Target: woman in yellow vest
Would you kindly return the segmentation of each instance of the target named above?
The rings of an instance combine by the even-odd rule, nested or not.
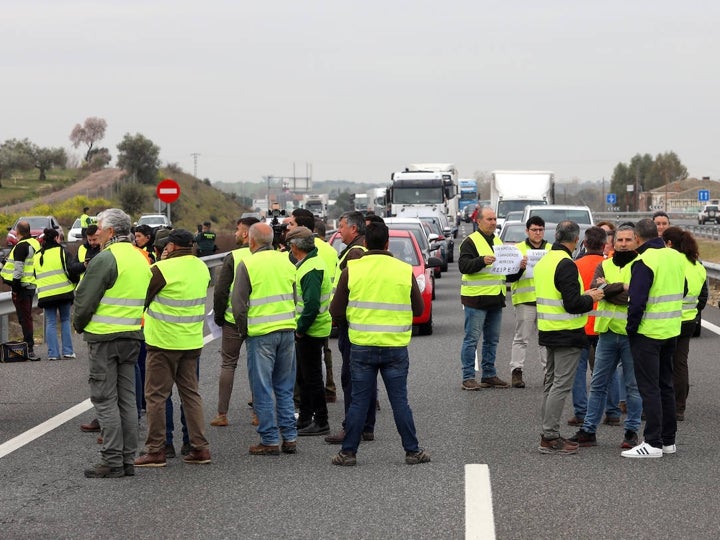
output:
[[[38,306],[44,309],[44,313],[46,324],[46,339],[48,346],[48,360],[60,360],[60,352],[57,329],[58,313],[60,321],[62,352],[62,358],[76,358],[73,348],[70,320],[70,311],[74,298],[75,285],[71,282],[68,276],[67,262],[70,256],[64,247],[57,243],[58,233],[55,229],[47,228],[44,231],[44,245],[34,258],[34,267],[38,297]]]
[[[689,391],[689,374],[688,361],[690,340],[694,333],[699,320],[700,312],[704,309],[709,295],[705,268],[699,260],[698,244],[691,233],[676,227],[669,227],[662,233],[662,237],[668,247],[672,248],[685,255],[685,274],[688,290],[683,300],[681,332],[678,338],[673,358],[673,381],[676,403],[676,417],[678,421],[684,421],[686,402]]]

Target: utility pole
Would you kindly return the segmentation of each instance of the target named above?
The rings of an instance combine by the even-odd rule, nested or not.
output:
[[[194,164],[194,175],[197,179],[197,167],[198,157],[202,154],[196,153],[191,153],[192,158],[193,156]]]
[[[270,183],[273,178],[273,176],[271,175],[270,175],[262,177],[266,180],[267,186],[267,216],[270,216],[271,212],[270,191]]]

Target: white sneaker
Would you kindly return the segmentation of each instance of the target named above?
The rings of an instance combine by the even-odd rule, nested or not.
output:
[[[629,450],[621,452],[622,457],[633,458],[659,458],[663,456],[663,450],[659,448],[654,447],[643,441],[642,443]]]
[[[663,445],[662,449],[662,453],[665,454],[675,454],[677,451],[676,446],[677,445],[674,444],[670,445]]]

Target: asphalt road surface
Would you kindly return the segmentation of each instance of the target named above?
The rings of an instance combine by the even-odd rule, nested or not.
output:
[[[325,444],[321,437],[300,438],[298,454],[264,457],[248,455],[248,447],[259,439],[250,423],[249,394],[243,348],[226,429],[208,426],[216,410],[220,359],[218,339],[207,344],[201,357],[200,382],[213,461],[211,465],[185,465],[179,456],[160,469],[137,469],[136,476],[117,479],[84,479],[82,469],[98,461],[95,434],[81,433],[78,425],[94,417],[87,404],[87,351],[79,336],[76,340],[77,360],[0,365],[0,538],[429,538],[483,538],[528,539],[592,537],[599,538],[717,538],[720,525],[717,509],[717,488],[720,478],[716,449],[720,447],[717,350],[720,314],[713,305],[704,312],[707,327],[691,344],[691,388],[685,422],[678,424],[678,454],[648,461],[620,458],[621,427],[600,426],[597,447],[581,449],[575,456],[549,456],[538,453],[542,373],[533,347],[525,369],[527,388],[462,392],[459,355],[463,325],[457,265],[453,264],[437,283],[433,336],[414,336],[410,346],[411,368],[408,390],[421,445],[432,455],[432,463],[408,467],[382,385],[375,441],[361,444],[356,468],[333,467],[329,460],[339,448]],[[505,311],[497,361],[499,375],[507,379],[514,316],[511,305]],[[343,408],[341,400],[329,405],[332,430],[340,427]],[[474,464],[487,464],[489,488],[472,473]],[[63,413],[42,436],[34,439],[30,430]],[[333,339],[336,378],[339,384],[340,356]],[[177,410],[175,445],[179,451],[181,437]],[[575,429],[563,425],[562,433],[569,437]],[[572,416],[569,400],[563,417]]]

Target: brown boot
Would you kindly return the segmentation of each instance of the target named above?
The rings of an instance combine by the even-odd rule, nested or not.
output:
[[[135,460],[134,465],[137,467],[166,467],[166,458],[165,454],[164,449],[154,453],[146,453],[140,456]]]
[[[525,384],[523,380],[522,373],[522,369],[517,368],[512,371],[511,378],[511,384],[513,388],[525,388]]]
[[[249,453],[253,455],[280,455],[280,449],[279,445],[265,445],[261,443],[257,445],[249,447]]]

